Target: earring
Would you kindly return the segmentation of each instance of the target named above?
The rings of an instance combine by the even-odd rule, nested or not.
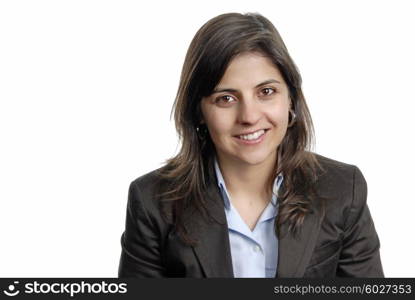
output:
[[[291,109],[289,111],[289,122],[288,127],[292,127],[296,121],[296,116],[295,112]]]
[[[206,125],[203,124],[199,124],[196,128],[197,136],[198,136],[200,140],[204,141],[206,138],[207,133],[207,129]]]

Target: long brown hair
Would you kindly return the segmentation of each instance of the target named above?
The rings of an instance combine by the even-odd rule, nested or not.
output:
[[[312,120],[301,87],[301,77],[280,35],[271,22],[260,14],[247,13],[249,14],[230,13],[220,15],[210,20],[199,29],[192,41],[187,52],[182,71],[178,90],[173,108],[175,124],[181,143],[181,148],[177,155],[166,161],[166,165],[160,170],[160,174],[168,183],[163,185],[161,196],[165,203],[173,203],[172,208],[173,222],[178,233],[184,241],[190,244],[194,243],[186,233],[184,212],[188,209],[195,209],[208,219],[211,217],[205,203],[205,189],[212,175],[209,171],[216,151],[208,132],[202,139],[197,129],[201,121],[200,101],[204,97],[209,96],[220,81],[230,61],[238,54],[251,51],[259,52],[270,58],[281,73],[288,87],[292,108],[296,115],[293,126],[289,127],[285,136],[278,148],[278,161],[275,176],[281,172],[284,177],[283,189],[279,191],[278,200],[280,205],[276,225],[276,234],[280,235],[281,224],[287,223],[290,232],[295,233],[300,228],[307,213],[309,213],[314,192],[313,183],[316,179],[317,161],[313,153],[309,151],[314,139]]]

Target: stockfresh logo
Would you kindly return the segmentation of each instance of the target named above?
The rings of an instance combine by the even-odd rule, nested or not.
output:
[[[21,292],[15,287],[19,284],[19,281],[14,281],[13,284],[10,284],[7,289],[3,291],[4,294],[12,297],[17,295]]]

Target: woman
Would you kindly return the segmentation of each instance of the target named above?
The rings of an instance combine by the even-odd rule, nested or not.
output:
[[[202,26],[192,41],[186,56],[174,107],[175,124],[181,140],[181,149],[176,156],[168,160],[165,166],[133,181],[130,186],[125,231],[122,237],[122,251],[119,269],[119,277],[383,277],[379,251],[379,241],[366,202],[366,182],[358,168],[320,156],[309,151],[313,136],[312,121],[301,88],[301,78],[279,34],[270,21],[258,14],[244,14],[231,13],[215,17]]]

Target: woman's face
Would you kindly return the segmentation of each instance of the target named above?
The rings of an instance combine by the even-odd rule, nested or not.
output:
[[[277,149],[285,135],[287,129],[290,101],[287,86],[282,76],[271,60],[258,53],[251,52],[238,55],[229,64],[222,78],[211,95],[202,99],[201,108],[203,118],[202,123],[206,124],[220,160],[232,163],[254,165],[270,163],[275,163]]]

